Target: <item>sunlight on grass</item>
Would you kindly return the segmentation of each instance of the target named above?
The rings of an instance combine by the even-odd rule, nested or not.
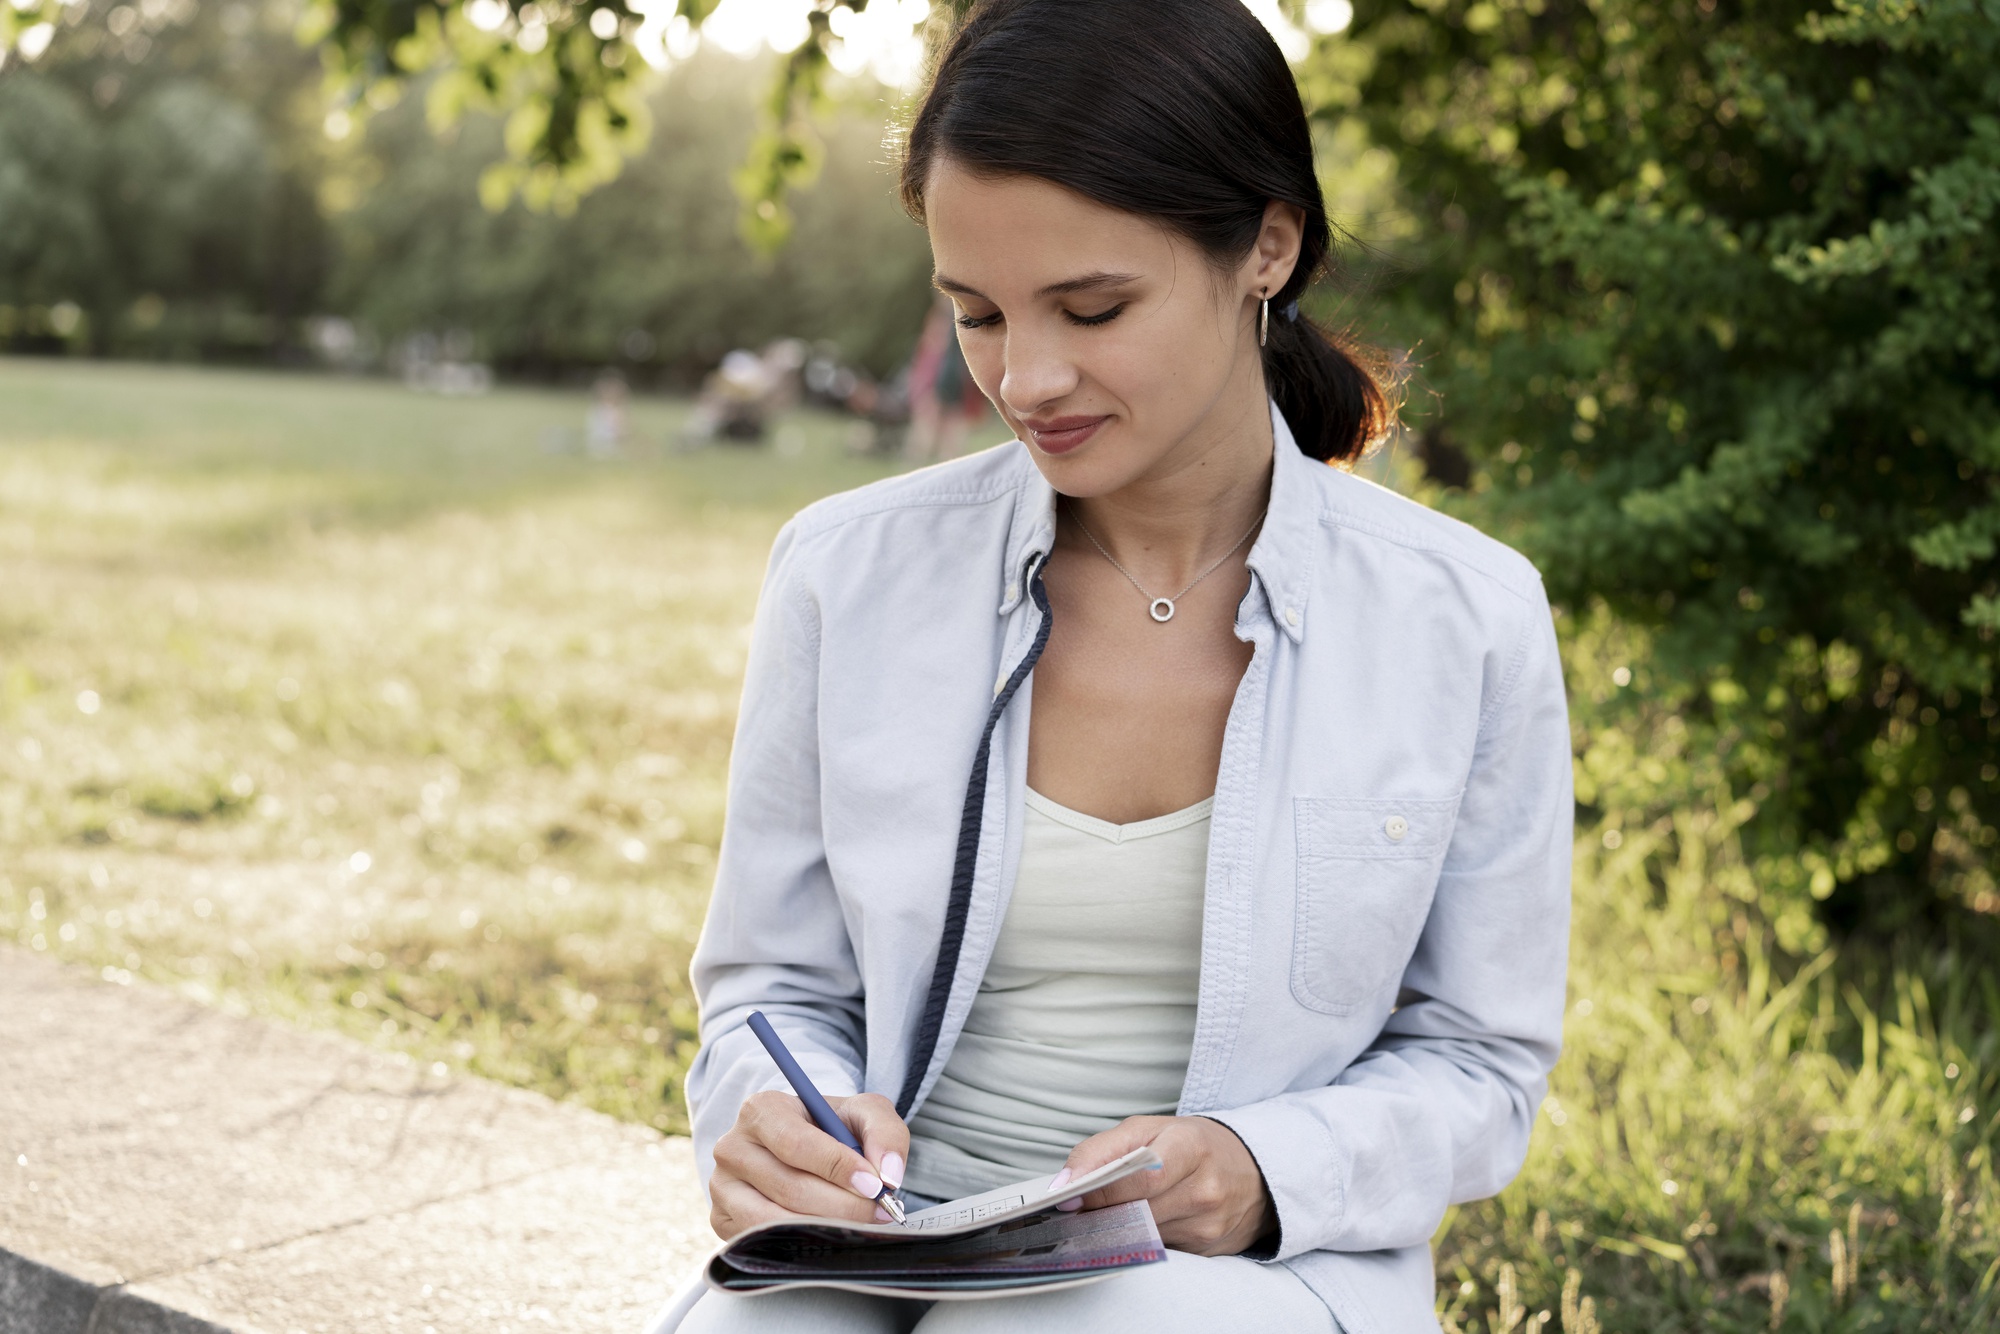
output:
[[[1987,966],[1957,968],[1942,995],[1907,975],[1889,980],[1894,1007],[1882,1014],[1836,972],[1832,948],[1782,976],[1768,928],[1715,887],[1717,866],[1735,856],[1729,819],[1687,808],[1606,848],[1602,833],[1579,842],[1577,914],[1566,1047],[1523,1175],[1499,1200],[1456,1210],[1441,1238],[1439,1268],[1448,1331],[1531,1329],[1537,1313],[1571,1309],[1570,1334],[1598,1318],[1606,1328],[1633,1330],[1974,1330],[2000,1319],[2000,1186],[1995,1180],[1993,1099],[2000,993]]]
[[[1753,798],[1728,791],[1712,739],[1690,720],[1622,694],[1645,650],[1633,633],[1600,616],[1561,617],[1582,814],[1576,847],[1570,1000],[1563,1052],[1521,1176],[1499,1199],[1454,1210],[1437,1238],[1441,1317],[1448,1334],[1619,1331],[1970,1331],[2000,1325],[2000,1188],[1993,1158],[2000,1133],[2000,985],[1988,956],[1974,952],[1932,957],[1889,941],[1834,942],[1793,895],[1769,893],[1747,861],[1736,832],[1755,811]]]
[[[768,449],[665,455],[682,408],[654,401],[634,412],[639,460],[602,466],[544,452],[545,434],[582,420],[584,395],[516,392],[447,403],[376,383],[11,362],[0,373],[0,753],[0,933],[113,976],[147,975],[226,1003],[343,1030],[672,1130],[685,1122],[679,1088],[695,1025],[683,971],[708,893],[746,637],[767,546],[781,520],[804,500],[886,471],[844,456],[841,421],[804,414],[784,422],[787,457]]]

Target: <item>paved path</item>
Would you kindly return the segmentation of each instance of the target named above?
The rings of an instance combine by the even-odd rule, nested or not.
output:
[[[638,1334],[645,1318],[712,1244],[687,1141],[339,1039],[221,1013],[146,984],[115,985],[11,947],[0,947],[0,1334],[305,1334]]]

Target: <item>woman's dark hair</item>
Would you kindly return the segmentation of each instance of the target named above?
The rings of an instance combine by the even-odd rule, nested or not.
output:
[[[1358,348],[1298,314],[1297,300],[1327,263],[1333,238],[1315,168],[1311,133],[1294,77],[1275,41],[1239,0],[990,0],[976,6],[946,49],[909,134],[900,183],[906,209],[923,222],[923,188],[936,161],[944,156],[979,174],[1041,178],[1114,208],[1154,219],[1184,235],[1220,266],[1234,266],[1250,252],[1272,199],[1300,207],[1305,219],[1302,256],[1285,286],[1270,295],[1270,324],[1262,361],[1268,386],[1305,454],[1333,463],[1355,459],[1388,426],[1389,406],[1382,385],[1360,362]]]

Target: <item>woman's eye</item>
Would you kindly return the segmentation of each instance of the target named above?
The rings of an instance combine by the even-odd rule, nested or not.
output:
[[[1123,302],[1104,311],[1088,315],[1084,315],[1066,311],[1065,314],[1071,323],[1083,326],[1092,326],[1105,324],[1116,318],[1124,308]]]
[[[987,327],[999,322],[1000,316],[997,312],[989,315],[974,317],[960,314],[956,319],[957,325],[963,329],[977,329]]]

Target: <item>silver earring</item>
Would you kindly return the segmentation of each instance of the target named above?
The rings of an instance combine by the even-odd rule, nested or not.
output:
[[[1260,301],[1259,342],[1260,349],[1266,345],[1268,332],[1269,307],[1268,296],[1263,296]]]

